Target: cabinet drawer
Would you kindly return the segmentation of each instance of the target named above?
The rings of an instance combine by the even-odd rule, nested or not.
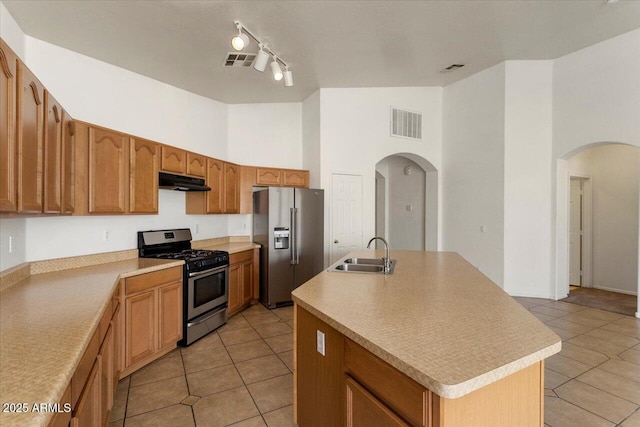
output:
[[[414,381],[351,340],[345,338],[345,371],[383,402],[413,425],[426,427],[428,418],[428,403],[429,391],[424,387]]]
[[[128,295],[169,283],[178,281],[182,281],[182,267],[174,267],[144,274],[126,279],[125,286],[125,294]]]
[[[75,406],[81,394],[87,380],[96,361],[101,341],[101,336],[99,328],[94,334],[72,378],[71,384],[72,402],[72,406]]]
[[[230,264],[236,264],[244,261],[251,260],[253,257],[253,250],[248,250],[242,252],[231,254],[229,260]]]

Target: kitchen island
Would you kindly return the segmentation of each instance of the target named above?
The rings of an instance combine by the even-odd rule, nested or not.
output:
[[[294,291],[295,313],[294,351],[295,371],[295,414],[299,426],[333,425],[518,426],[543,425],[544,359],[560,351],[561,339],[457,253],[449,252],[391,251],[391,258],[398,260],[393,275],[324,271]],[[346,258],[361,257],[372,258],[372,250],[350,253]],[[376,251],[375,257],[381,258],[383,251]]]

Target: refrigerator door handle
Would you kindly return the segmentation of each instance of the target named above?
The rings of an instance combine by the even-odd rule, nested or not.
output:
[[[295,237],[294,235],[295,243],[295,250],[294,254],[295,258],[295,265],[299,264],[299,254],[298,235],[299,222],[298,221],[298,208],[293,208],[294,213],[294,217]]]
[[[290,264],[295,266],[296,262],[296,251],[297,253],[296,242],[297,232],[295,223],[296,217],[295,212],[296,208],[290,208]]]

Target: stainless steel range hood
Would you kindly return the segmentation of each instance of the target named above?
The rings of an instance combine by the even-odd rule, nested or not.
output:
[[[191,177],[160,172],[159,175],[159,188],[180,191],[209,191],[212,189],[205,185],[205,179]]]

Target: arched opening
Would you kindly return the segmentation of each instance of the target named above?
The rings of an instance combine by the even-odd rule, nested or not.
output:
[[[602,142],[582,146],[560,157],[557,166],[556,211],[556,299],[562,299],[571,294],[569,289],[576,289],[570,298],[574,298],[578,295],[589,295],[597,300],[598,292],[583,288],[593,288],[617,293],[612,297],[619,297],[619,304],[627,306],[639,318],[638,303],[640,292],[639,264],[640,242],[639,214],[640,210],[640,148],[627,144]]]
[[[422,250],[437,250],[438,184],[438,178],[437,171],[433,165],[422,157],[408,153],[399,153],[382,158],[376,165],[376,235],[385,237],[392,249]]]

